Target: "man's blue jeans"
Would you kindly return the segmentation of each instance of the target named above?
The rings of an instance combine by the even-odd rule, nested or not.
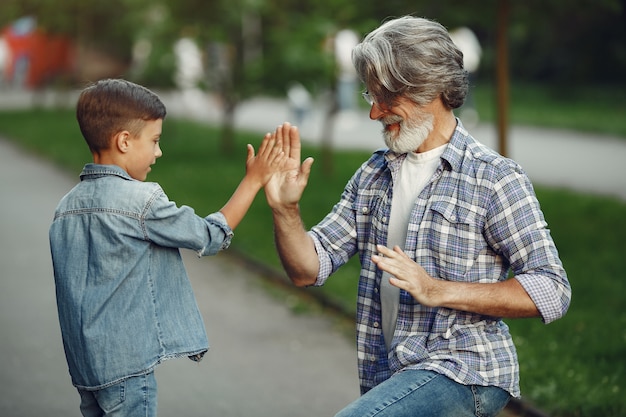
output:
[[[406,370],[397,374],[372,389],[338,413],[335,417],[452,417],[475,416],[484,417],[497,415],[506,405],[510,398],[509,393],[499,387],[469,386],[460,384],[442,375],[432,371],[418,370]]]
[[[100,390],[94,391],[79,390],[81,401],[80,409],[83,416],[88,417],[153,417],[157,415],[157,385],[154,372],[151,373],[127,379],[115,385]]]

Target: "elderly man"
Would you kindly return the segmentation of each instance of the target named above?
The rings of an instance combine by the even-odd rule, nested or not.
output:
[[[502,318],[540,317],[546,324],[563,316],[569,307],[571,289],[532,186],[522,168],[474,139],[452,112],[463,104],[468,89],[467,72],[463,66],[463,57],[443,26],[426,18],[404,17],[387,22],[366,36],[353,50],[353,63],[367,90],[363,96],[371,106],[370,119],[382,122],[386,148],[377,151],[355,172],[332,211],[308,232],[302,224],[298,203],[306,186],[313,160],[307,159],[301,165],[298,128],[286,125],[276,131],[290,157],[289,171],[273,177],[265,190],[274,217],[276,246],[286,272],[296,286],[323,285],[327,278],[352,256],[358,254],[361,264],[356,322],[359,376],[362,396],[340,412],[337,416],[495,416],[511,398],[520,396],[518,360],[512,338]]]

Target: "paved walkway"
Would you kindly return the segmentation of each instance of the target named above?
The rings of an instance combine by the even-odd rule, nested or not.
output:
[[[204,316],[212,348],[200,365],[184,360],[166,362],[157,370],[160,392],[159,415],[184,417],[205,416],[234,417],[243,416],[278,417],[331,416],[358,395],[355,349],[345,334],[338,331],[332,318],[318,314],[295,315],[289,308],[288,295],[270,295],[256,275],[224,255],[200,259],[186,253],[185,262]],[[15,417],[49,416],[53,417],[78,416],[78,396],[71,386],[63,354],[57,320],[47,232],[56,202],[76,183],[76,178],[0,139],[0,242],[2,246],[0,253],[0,357],[4,358],[0,371],[0,415]],[[562,186],[626,198],[626,141],[608,137],[592,137],[569,132],[513,127],[511,153],[538,183]],[[365,114],[342,114],[337,121],[334,137],[338,148],[376,149],[380,144],[378,124],[370,121]],[[259,99],[243,104],[237,120],[238,127],[264,133],[290,117],[287,107],[279,100]],[[192,95],[161,94],[171,113],[214,122],[219,115],[213,101]],[[320,112],[315,112],[301,126],[304,139],[314,141],[319,138]],[[30,106],[32,97],[0,93],[0,108]],[[493,132],[485,126],[478,126],[474,134],[485,142],[495,141]],[[66,102],[73,103],[71,93]]]

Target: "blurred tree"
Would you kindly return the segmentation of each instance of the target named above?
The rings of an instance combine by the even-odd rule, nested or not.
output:
[[[143,8],[136,19],[133,42],[133,65],[130,70],[129,75],[134,81],[147,86],[163,88],[175,88],[174,75],[176,69],[176,61],[173,48],[175,41],[181,36],[180,23],[171,18],[169,7],[163,3],[154,3],[147,7]]]
[[[356,20],[356,9],[353,4],[342,0],[279,0],[271,2],[263,0],[217,0],[209,3],[199,0],[179,0],[170,4],[173,19],[182,27],[192,28],[208,52],[210,73],[210,85],[220,96],[224,111],[223,126],[221,142],[223,151],[230,152],[232,148],[234,115],[238,105],[242,99],[261,92],[284,96],[291,82],[298,81],[315,93],[333,86],[334,64],[332,54],[325,47],[327,40],[342,23]]]
[[[223,117],[221,147],[224,152],[229,153],[233,151],[234,130],[234,118],[236,109],[242,98],[255,91],[255,81],[258,77],[259,62],[262,58],[262,51],[260,47],[260,28],[258,23],[263,5],[261,0],[217,0],[210,2],[199,0],[178,0],[169,3],[171,18],[177,23],[178,27],[193,32],[204,47],[208,54],[212,87],[219,95],[223,108]]]
[[[256,88],[278,93],[288,79],[299,78],[308,88],[317,88],[321,78],[320,66],[324,67],[324,76],[328,78],[326,63],[315,58],[325,33],[341,27],[350,27],[363,34],[375,27],[386,18],[409,14],[437,19],[447,27],[468,26],[476,32],[484,47],[482,77],[491,77],[495,64],[496,0],[484,0],[479,4],[458,0],[412,0],[393,0],[357,3],[343,0],[216,0],[209,2],[198,0],[162,0],[158,2],[138,0],[1,0],[0,5],[0,27],[24,15],[36,16],[41,26],[51,32],[69,34],[78,38],[84,47],[96,47],[126,62],[130,60],[133,43],[139,31],[146,30],[147,15],[157,8],[173,10],[173,21],[167,15],[150,29],[160,30],[157,43],[170,43],[177,28],[193,25],[200,36],[234,45],[242,45],[244,35],[241,29],[256,25],[261,29],[258,38],[246,31],[246,36],[262,46],[263,58],[247,60],[244,70],[247,79],[256,80]],[[626,0],[580,0],[573,2],[566,0],[511,2],[510,53],[512,75],[514,79],[566,84],[592,82],[622,82],[626,61]]]
[[[315,94],[334,89],[335,65],[327,47],[329,38],[339,29],[350,28],[363,35],[388,18],[409,14],[436,19],[449,28],[468,26],[476,33],[483,47],[483,57],[478,77],[493,80],[498,57],[496,53],[497,0],[484,0],[479,4],[458,0],[388,0],[384,2],[356,2],[344,0],[161,0],[156,2],[143,0],[0,0],[0,27],[24,15],[35,15],[41,27],[53,33],[68,34],[78,40],[80,51],[96,48],[129,65],[133,55],[133,47],[138,39],[148,39],[152,53],[143,80],[154,86],[171,86],[175,64],[171,51],[174,41],[184,33],[192,33],[202,45],[209,58],[212,77],[206,81],[222,98],[224,105],[224,148],[228,150],[236,106],[245,97],[262,92],[284,96],[289,82],[299,81]],[[529,0],[525,2],[511,2],[508,36],[511,79],[569,86],[595,82],[622,83],[626,62],[626,0],[550,0]]]
[[[96,0],[87,2],[80,0],[2,0],[0,16],[0,25],[4,26],[22,16],[32,16],[36,18],[38,27],[50,33],[68,35],[77,42],[78,64],[85,64],[85,60],[81,59],[81,55],[89,51],[96,50],[126,65],[130,64],[131,58],[132,44],[144,10],[150,3],[146,0]]]
[[[282,95],[287,89],[287,84],[294,81],[302,82],[314,95],[323,97],[326,104],[321,132],[322,155],[320,159],[325,175],[332,175],[334,170],[332,165],[333,129],[336,116],[339,109],[336,89],[338,73],[334,50],[334,36],[340,29],[351,28],[351,23],[358,20],[357,15],[358,7],[353,3],[342,0],[304,1],[282,0],[273,6],[265,18],[267,27],[272,29],[264,44],[268,56],[266,69],[267,81],[277,93]]]
[[[554,0],[547,2],[540,0],[529,0],[522,5],[517,2],[511,16],[514,26],[511,31],[512,72],[516,79],[528,81],[537,81],[567,88],[559,91],[571,90],[571,85],[608,82],[623,82],[623,74],[626,69],[626,0],[578,0],[573,3],[566,0]]]
[[[558,86],[585,83],[623,83],[623,74],[626,68],[626,0],[580,0],[573,2],[566,0],[529,0],[522,2],[511,2],[509,36],[511,77],[515,80],[541,82]],[[389,0],[385,2],[373,2],[362,5],[361,22],[374,22],[367,30],[371,29],[386,18],[409,14],[435,19],[447,27],[467,26],[476,32],[484,48],[482,68],[480,75],[484,78],[493,78],[497,59],[495,52],[497,19],[497,0],[485,0],[479,3],[467,2],[463,0],[440,0],[435,2],[427,0]]]

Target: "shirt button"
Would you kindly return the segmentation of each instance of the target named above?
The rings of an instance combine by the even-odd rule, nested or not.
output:
[[[378,322],[374,322],[373,325],[376,329],[377,328],[379,327],[379,323]]]
[[[368,214],[369,212],[369,208],[367,207],[362,207],[361,211],[363,215],[364,214]]]

